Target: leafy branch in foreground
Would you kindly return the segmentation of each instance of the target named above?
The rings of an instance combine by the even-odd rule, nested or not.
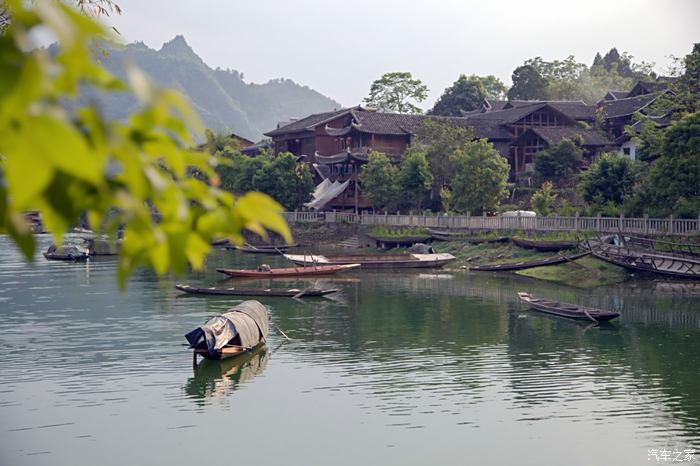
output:
[[[128,84],[116,79],[95,61],[89,47],[97,40],[109,40],[110,36],[102,25],[62,3],[44,0],[29,3],[18,0],[7,0],[5,4],[13,18],[4,35],[0,36],[0,233],[9,233],[28,259],[32,259],[35,244],[22,213],[28,210],[38,210],[57,241],[61,241],[63,233],[85,213],[92,227],[113,235],[123,225],[124,237],[119,260],[119,283],[123,287],[130,273],[138,266],[150,266],[159,274],[184,271],[188,263],[195,268],[201,268],[213,237],[225,236],[242,243],[241,230],[248,229],[264,235],[266,229],[277,232],[291,242],[289,229],[280,214],[281,206],[261,193],[249,193],[237,198],[218,187],[218,178],[214,170],[216,161],[211,155],[193,150],[192,131],[201,132],[199,120],[180,95],[173,91],[154,89],[137,69],[129,69]],[[125,122],[105,120],[94,103],[80,106],[76,98],[82,86],[89,86],[103,92],[132,91],[143,106]],[[56,36],[59,47],[55,54],[35,45],[33,32],[41,28]]]

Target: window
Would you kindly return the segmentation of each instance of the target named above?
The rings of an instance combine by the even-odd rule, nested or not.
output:
[[[631,154],[631,148],[627,147],[623,148],[623,154],[627,156],[630,156]]]

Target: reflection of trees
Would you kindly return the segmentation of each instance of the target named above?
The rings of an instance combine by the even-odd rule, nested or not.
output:
[[[188,379],[184,388],[187,395],[201,404],[205,404],[207,400],[215,398],[225,397],[259,374],[266,368],[270,354],[265,346],[261,345],[253,351],[233,358],[216,361],[210,360],[204,360],[194,369],[194,376]]]

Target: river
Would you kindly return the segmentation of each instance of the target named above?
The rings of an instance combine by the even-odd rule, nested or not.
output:
[[[517,276],[437,271],[380,273],[354,271],[329,278],[280,282],[275,284],[331,286],[342,290],[328,298],[260,298],[269,308],[273,322],[294,340],[290,341],[273,332],[266,348],[239,361],[202,364],[195,374],[183,334],[240,301],[228,298],[183,296],[172,286],[179,282],[211,285],[225,283],[213,269],[218,266],[253,266],[260,257],[220,249],[207,259],[207,271],[158,280],[151,271],[137,270],[122,293],[116,285],[116,260],[103,258],[85,264],[50,262],[39,256],[28,266],[7,237],[0,236],[0,341],[3,351],[0,367],[0,465],[42,465],[251,464],[258,465],[417,465],[440,464],[521,465],[657,464],[653,452],[700,452],[700,283],[632,279],[620,285],[585,291]],[[561,300],[621,311],[623,316],[608,325],[593,325],[534,313],[517,304],[517,290]],[[283,258],[264,257],[266,263],[282,265]],[[51,239],[38,235],[40,247],[45,249]],[[699,455],[683,464],[698,464]]]

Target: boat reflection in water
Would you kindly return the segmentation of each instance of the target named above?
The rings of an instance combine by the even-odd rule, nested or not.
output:
[[[185,392],[191,398],[204,402],[212,399],[225,397],[264,371],[268,363],[270,353],[264,344],[257,347],[251,352],[247,352],[232,358],[221,360],[203,360],[198,364],[194,366],[194,376],[188,379],[185,386]]]

